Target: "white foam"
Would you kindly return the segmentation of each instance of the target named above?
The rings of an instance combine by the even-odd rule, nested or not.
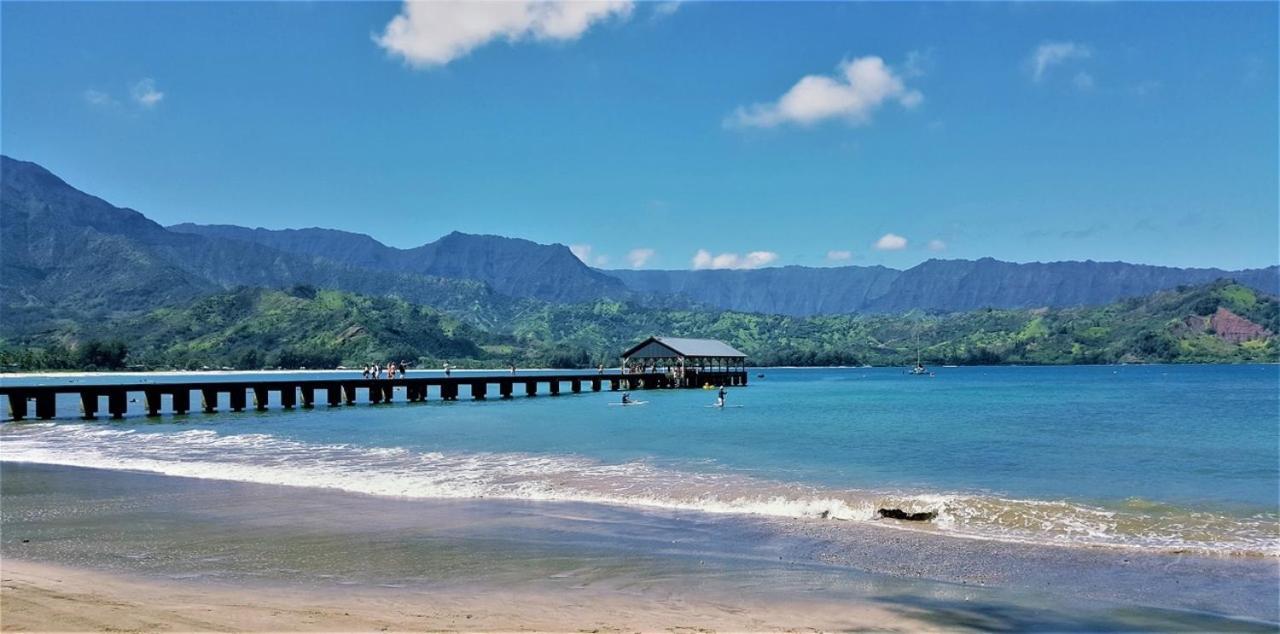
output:
[[[609,464],[577,456],[512,453],[450,453],[413,451],[404,448],[308,443],[261,433],[223,434],[202,428],[172,433],[145,432],[97,425],[44,423],[0,428],[0,460],[151,472],[175,476],[332,489],[374,495],[413,498],[491,498],[543,501],[568,501],[774,517],[874,521],[878,507],[938,513],[934,523],[919,525],[885,521],[880,524],[919,530],[932,530],[963,537],[1021,542],[1182,550],[1237,555],[1280,556],[1280,526],[1274,513],[1245,519],[1192,511],[1116,511],[1060,501],[1024,500],[975,495],[900,493],[822,489],[800,484],[764,481],[736,474],[699,472],[660,468],[644,461]]]

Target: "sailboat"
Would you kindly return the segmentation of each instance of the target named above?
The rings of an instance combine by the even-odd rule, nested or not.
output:
[[[915,335],[917,352],[917,362],[913,368],[909,372],[910,375],[915,376],[934,376],[934,374],[925,368],[922,363],[921,356],[921,350],[918,338],[918,330]]]

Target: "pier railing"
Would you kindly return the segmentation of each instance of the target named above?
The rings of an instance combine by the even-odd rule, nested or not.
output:
[[[93,420],[104,410],[113,419],[122,419],[140,394],[146,416],[159,416],[163,413],[182,415],[195,411],[211,414],[219,412],[223,394],[230,411],[241,412],[251,407],[260,411],[269,410],[273,401],[282,409],[312,409],[319,404],[334,407],[353,405],[363,400],[372,404],[399,402],[421,403],[428,401],[431,393],[444,402],[456,400],[464,389],[473,400],[484,400],[493,395],[505,399],[521,396],[532,397],[542,393],[557,397],[566,383],[570,393],[653,389],[694,388],[710,385],[742,386],[747,384],[746,371],[703,371],[679,380],[662,373],[541,374],[531,375],[503,374],[411,377],[387,379],[340,378],[157,382],[116,384],[0,385],[0,396],[8,399],[10,419],[20,421],[30,417],[46,420],[57,417],[58,395],[77,395],[82,419]],[[198,409],[192,409],[193,395],[197,397]]]

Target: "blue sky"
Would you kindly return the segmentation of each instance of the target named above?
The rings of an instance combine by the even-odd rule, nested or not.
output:
[[[166,224],[187,221],[282,228],[320,226],[363,232],[394,246],[415,246],[457,229],[575,245],[593,265],[662,268],[875,264],[904,268],[931,257],[1033,260],[1096,259],[1185,266],[1254,267],[1278,263],[1277,4],[645,3],[458,6],[361,3],[4,3],[0,7],[3,41],[0,147],[6,155],[41,163],[72,184]]]

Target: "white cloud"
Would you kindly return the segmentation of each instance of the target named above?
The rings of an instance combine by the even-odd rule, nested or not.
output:
[[[644,267],[647,263],[656,253],[655,249],[647,248],[636,248],[628,251],[627,258],[632,268],[637,269]]]
[[[722,253],[714,256],[705,249],[699,249],[692,260],[694,270],[707,269],[755,269],[775,262],[779,257],[777,253],[768,251],[754,251],[742,256],[736,253]]]
[[[481,0],[444,1],[406,0],[399,13],[374,40],[390,53],[403,58],[409,64],[420,67],[443,66],[494,40],[502,39],[512,43],[524,41],[570,41],[579,38],[594,24],[614,16],[624,18],[630,15],[633,5],[632,0],[596,0],[588,1],[542,0],[488,1]]]
[[[878,250],[887,251],[901,250],[906,248],[908,241],[906,238],[892,233],[887,233],[876,241],[874,248]]]
[[[652,19],[660,19],[671,16],[679,10],[684,0],[670,0],[666,1],[652,2]]]
[[[826,255],[827,262],[842,262],[851,260],[853,256],[852,251],[846,250],[829,250]]]
[[[1037,82],[1041,81],[1049,69],[1054,66],[1072,59],[1085,59],[1091,57],[1093,51],[1087,46],[1073,42],[1046,42],[1040,44],[1033,52],[1029,61],[1032,71],[1033,80]]]
[[[1085,91],[1092,89],[1095,85],[1095,81],[1092,75],[1083,71],[1079,71],[1073,78],[1073,84],[1078,90]]]
[[[931,251],[938,252],[943,251],[947,248],[947,244],[943,240],[937,239],[933,239],[927,244],[927,248]]]
[[[145,108],[152,108],[165,98],[165,94],[157,89],[155,80],[150,78],[145,78],[140,80],[132,86],[131,91],[132,99],[141,106]]]
[[[919,91],[907,88],[902,79],[880,57],[869,56],[841,62],[837,76],[809,75],[802,78],[775,102],[761,103],[740,107],[725,120],[725,125],[733,127],[773,127],[786,123],[810,125],[829,119],[840,118],[853,125],[868,124],[872,114],[886,102],[895,101],[905,108],[914,108],[922,102],[923,96]]]
[[[575,244],[569,246],[570,251],[581,261],[589,266],[600,267],[607,265],[609,261],[608,256],[603,254],[593,254],[593,246],[584,244]]]
[[[115,100],[110,94],[93,89],[86,89],[83,94],[84,99],[91,105],[100,106],[111,106],[116,104]]]

